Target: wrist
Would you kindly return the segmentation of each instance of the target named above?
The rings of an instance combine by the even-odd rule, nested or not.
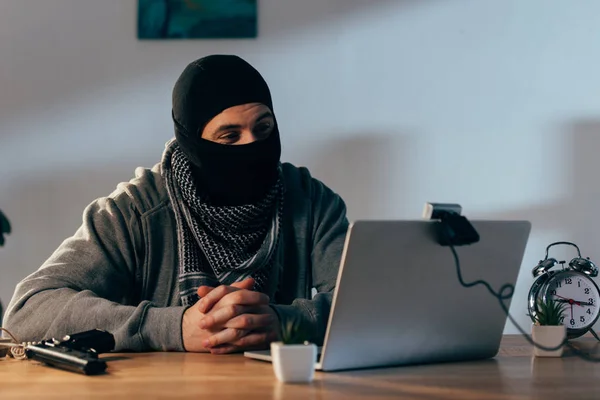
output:
[[[148,348],[155,351],[184,351],[181,328],[182,328],[182,321],[185,311],[185,307],[168,307],[160,308],[148,305],[145,311],[145,315],[139,330],[140,337]]]
[[[187,352],[207,352],[210,350],[203,347],[202,342],[211,335],[208,331],[199,328],[199,321],[204,315],[195,307],[192,306],[187,308],[182,317],[181,326],[181,338],[183,350]]]

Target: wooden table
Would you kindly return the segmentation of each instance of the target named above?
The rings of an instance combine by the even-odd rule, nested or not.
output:
[[[484,361],[327,373],[316,373],[314,382],[310,384],[282,384],[275,379],[271,364],[244,358],[240,355],[216,356],[208,354],[164,353],[108,354],[108,374],[89,377],[48,367],[34,362],[9,359],[0,359],[0,399],[27,398],[107,398],[116,399],[172,397],[202,399],[364,399],[459,399],[463,400],[518,399],[600,399],[600,363],[590,363],[575,357],[568,350],[562,358],[546,359],[531,357],[532,347],[518,336],[505,336],[498,357]],[[600,343],[586,337],[573,343],[588,353],[600,356]]]

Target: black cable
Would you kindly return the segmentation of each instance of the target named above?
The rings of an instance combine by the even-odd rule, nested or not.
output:
[[[592,335],[596,340],[600,341],[600,338],[595,331],[591,328],[589,330]]]
[[[458,255],[450,240],[448,240],[448,245],[453,255],[455,263],[457,276],[460,284],[467,289],[478,285],[482,285],[498,300],[501,307],[508,318],[531,345],[545,351],[555,351],[566,345],[572,350],[575,355],[587,361],[594,362],[600,362],[600,358],[591,357],[587,354],[580,351],[569,342],[566,337],[560,345],[553,347],[547,347],[537,343],[527,333],[516,321],[510,314],[508,309],[504,301],[513,298],[515,287],[511,284],[507,283],[501,287],[499,292],[496,292],[486,280],[478,280],[467,283],[463,279]],[[443,229],[448,239],[447,225],[442,219],[441,224],[447,229]],[[590,331],[595,338],[600,340],[597,334],[591,328]],[[507,294],[503,292],[511,291]]]

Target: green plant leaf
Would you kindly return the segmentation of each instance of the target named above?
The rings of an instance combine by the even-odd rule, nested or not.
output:
[[[302,344],[309,340],[310,336],[309,332],[303,327],[300,318],[289,318],[286,322],[282,328],[282,342],[285,344]]]
[[[560,303],[554,300],[549,296],[547,296],[545,302],[541,299],[536,303],[537,307],[536,313],[533,317],[534,322],[538,325],[555,326],[562,325],[561,320],[566,307],[566,303]]]

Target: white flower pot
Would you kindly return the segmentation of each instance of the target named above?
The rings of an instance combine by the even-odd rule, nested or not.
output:
[[[277,379],[283,382],[311,382],[314,377],[314,373],[317,356],[317,349],[316,345],[311,343],[294,345],[286,345],[282,342],[271,342],[271,351],[273,368]]]
[[[543,326],[532,324],[532,338],[535,343],[547,347],[555,347],[561,344],[566,339],[566,328],[564,325],[554,326]],[[549,351],[534,347],[533,355],[537,357],[561,357],[563,353],[563,345],[557,350]]]

